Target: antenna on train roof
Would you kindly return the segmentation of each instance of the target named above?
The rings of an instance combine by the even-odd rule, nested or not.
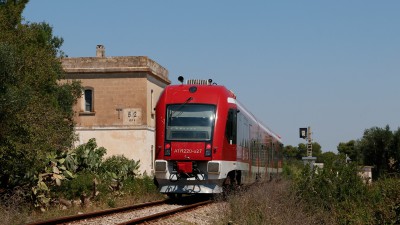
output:
[[[180,81],[182,85],[184,81],[184,77],[183,76],[179,76],[178,79],[179,83]]]

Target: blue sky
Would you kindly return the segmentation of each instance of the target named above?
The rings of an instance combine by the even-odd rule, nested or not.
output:
[[[212,78],[216,83],[224,85],[237,94],[239,100],[259,119],[283,138],[285,145],[295,145],[306,142],[298,137],[298,128],[311,126],[314,140],[322,145],[322,150],[336,152],[338,143],[361,138],[365,129],[390,125],[392,130],[396,130],[400,125],[400,1],[345,0],[331,1],[310,0],[300,1],[224,1],[179,1],[115,1],[93,0],[77,1],[44,0],[30,1],[23,14],[27,22],[46,22],[53,26],[54,35],[64,38],[63,51],[70,57],[95,56],[95,46],[102,43],[106,49],[106,56],[147,56],[168,69],[171,82],[177,84],[177,77],[181,75],[187,78]]]

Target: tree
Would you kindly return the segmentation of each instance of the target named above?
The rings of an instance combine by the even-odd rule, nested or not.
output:
[[[306,144],[302,143],[299,143],[297,148],[299,152],[298,156],[300,160],[302,157],[306,157],[307,155],[307,148]]]
[[[321,147],[319,143],[315,142],[312,142],[312,156],[318,158],[322,153]],[[298,149],[300,153],[300,159],[307,156],[307,145],[303,143],[301,143],[298,145]]]
[[[320,144],[316,142],[312,142],[312,153],[313,157],[317,157],[317,159],[319,158],[322,153],[322,149]]]
[[[390,130],[388,125],[384,128],[373,127],[365,130],[364,134],[360,142],[360,147],[362,151],[363,155],[363,160],[366,165],[374,166],[374,174],[376,178],[382,175],[386,172],[388,172],[389,166],[389,162],[390,158],[394,155],[395,150],[392,149],[393,143],[393,134]]]
[[[287,159],[294,159],[301,160],[302,158],[307,156],[307,148],[306,144],[302,143],[301,143],[296,147],[289,145],[285,146],[283,150],[283,156]],[[321,146],[316,142],[312,142],[312,155],[316,157],[320,156],[322,153]]]
[[[350,158],[351,161],[355,162],[360,165],[363,164],[363,159],[361,150],[359,144],[359,142],[354,140],[350,140],[350,141],[346,143],[342,142],[338,145],[337,149],[340,154],[343,154]]]
[[[333,165],[333,163],[334,163],[339,159],[338,155],[334,154],[336,153],[330,152],[325,152],[323,153],[317,158],[318,162],[323,163],[325,164],[323,165]]]
[[[391,147],[391,151],[389,156],[390,163],[389,161],[389,166],[391,170],[396,172],[400,172],[400,128],[399,128],[393,133],[393,137]]]
[[[287,159],[296,159],[300,158],[298,156],[299,152],[297,148],[297,147],[292,146],[290,145],[286,145],[288,146],[284,146],[283,153],[284,158]]]
[[[74,140],[74,127],[72,107],[81,93],[81,85],[76,82],[59,84],[59,80],[63,78],[63,71],[59,57],[64,56],[60,48],[63,42],[62,38],[54,37],[52,33],[52,27],[46,23],[23,23],[22,12],[29,0],[16,0],[12,1],[2,1],[0,5],[0,122],[0,190],[32,183],[32,177],[45,167],[47,155],[64,151],[71,147]]]

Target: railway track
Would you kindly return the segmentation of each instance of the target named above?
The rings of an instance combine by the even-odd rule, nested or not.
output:
[[[27,225],[33,225],[66,224],[72,225],[89,224],[116,224],[121,225],[134,224],[138,224],[158,219],[161,219],[177,213],[191,210],[197,207],[209,204],[213,202],[213,200],[189,197],[188,197],[177,200],[170,199],[146,203],[130,206],[105,210],[89,213],[58,218],[49,220],[30,223]]]

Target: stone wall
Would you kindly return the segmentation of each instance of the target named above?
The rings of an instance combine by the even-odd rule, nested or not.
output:
[[[123,155],[131,159],[140,160],[140,173],[152,174],[153,167],[155,139],[155,113],[154,108],[164,88],[170,83],[167,70],[154,61],[144,56],[106,57],[104,52],[96,57],[61,58],[62,65],[66,74],[66,79],[62,82],[68,82],[74,80],[79,80],[84,88],[93,90],[93,111],[85,112],[85,100],[83,95],[74,107],[75,114],[74,119],[76,123],[75,129],[79,139],[76,144],[82,144],[95,137],[98,145],[106,148],[108,157],[114,155]]]

